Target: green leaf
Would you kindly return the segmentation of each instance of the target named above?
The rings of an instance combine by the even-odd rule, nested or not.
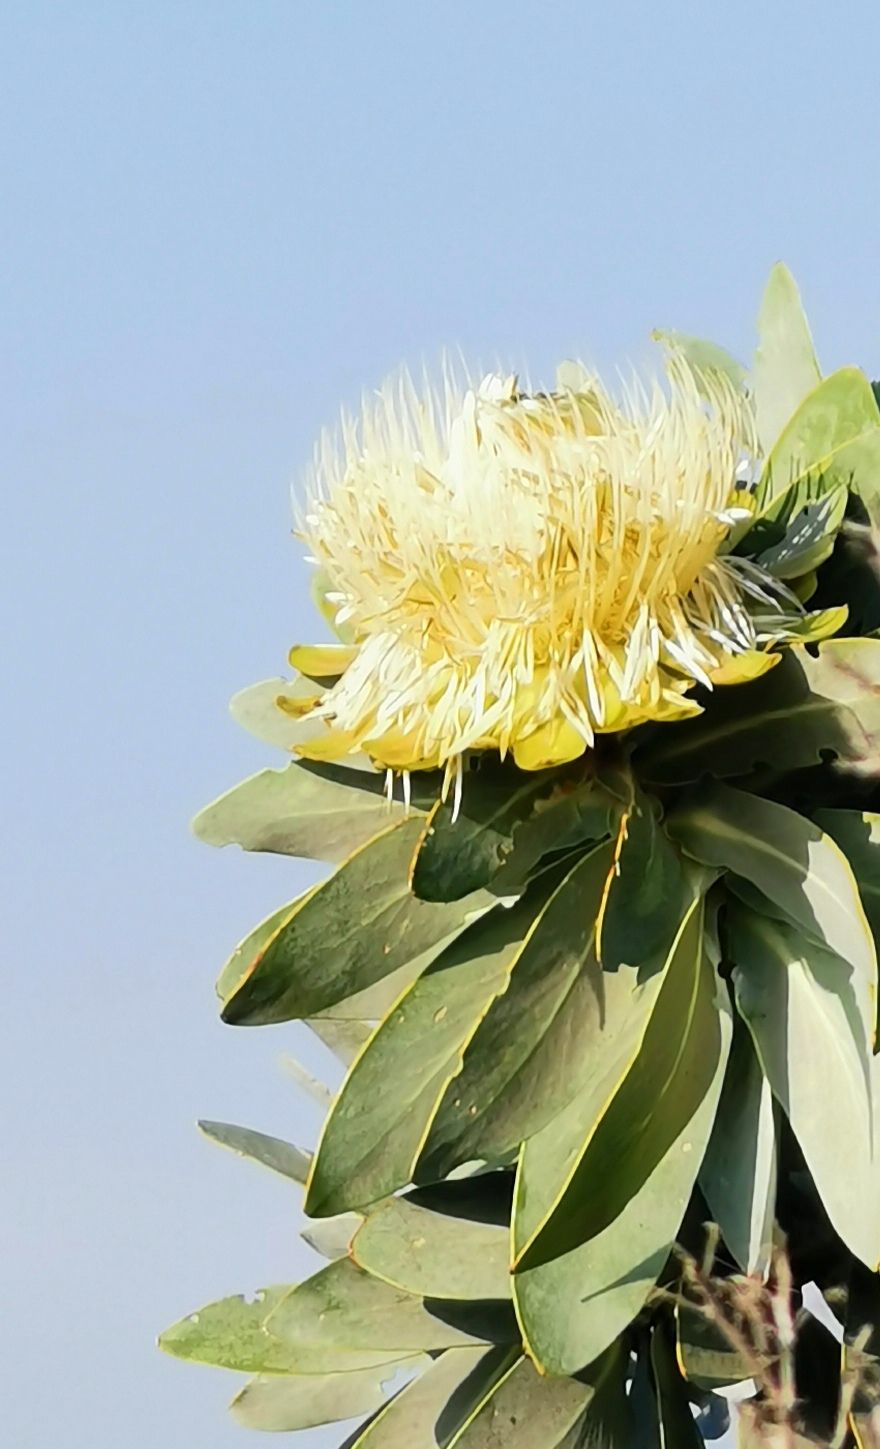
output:
[[[880,815],[871,812],[837,809],[823,809],[815,812],[814,820],[838,845],[847,859],[857,883],[859,894],[875,943],[880,939]],[[878,1036],[877,1025],[874,1026],[874,1039]]]
[[[285,1053],[280,1060],[282,1068],[300,1090],[316,1104],[323,1112],[329,1109],[333,1098],[332,1090],[296,1059]]]
[[[240,726],[259,739],[289,752],[299,744],[326,734],[328,729],[322,719],[298,720],[280,708],[277,702],[280,697],[298,706],[311,699],[315,699],[319,692],[313,684],[301,679],[292,680],[276,677],[249,686],[233,695],[229,707],[233,718]]]
[[[790,924],[790,917],[778,906],[776,902],[756,887],[753,883],[730,872],[725,878],[724,884],[728,892],[736,899],[751,909],[774,920]]]
[[[681,1156],[680,1180],[687,1183],[679,1218],[697,1173],[708,1136],[695,1143],[691,1124],[700,1117],[706,1099],[717,1102],[727,1050],[727,1018],[719,1019],[717,982],[704,939],[705,902],[693,902],[676,936],[661,983],[647,1009],[630,1008],[639,1021],[624,1053],[612,1060],[610,1071],[597,1071],[584,1092],[523,1146],[516,1188],[513,1227],[514,1264],[518,1274],[564,1256],[612,1226],[641,1193],[669,1154]],[[597,1056],[602,1050],[601,1037],[593,1049]]]
[[[240,1156],[257,1162],[275,1172],[305,1186],[311,1161],[311,1155],[280,1139],[237,1125],[200,1119],[197,1126],[206,1137]]]
[[[771,1088],[760,1067],[748,1032],[735,1026],[731,1051],[714,1127],[700,1173],[699,1182],[711,1215],[721,1230],[727,1248],[743,1271],[764,1276],[769,1266],[773,1239],[777,1168],[775,1120]]]
[[[686,1384],[679,1371],[673,1346],[662,1325],[657,1323],[651,1336],[650,1354],[661,1428],[661,1443],[671,1449],[703,1449],[703,1440],[692,1415]]]
[[[341,1019],[320,1016],[307,1019],[305,1023],[322,1042],[347,1068],[363,1049],[372,1034],[373,1028],[370,1021],[365,1019]]]
[[[282,770],[264,770],[241,783],[204,808],[193,820],[193,832],[205,843],[215,846],[236,844],[249,851],[275,853],[336,863],[407,814],[403,803],[387,801],[383,776],[336,765],[301,761],[292,763]],[[419,813],[419,801],[431,803],[437,792],[426,786],[417,786],[414,812]]]
[[[259,1376],[251,1380],[231,1401],[230,1410],[236,1421],[244,1428],[273,1432],[295,1431],[372,1413],[387,1401],[382,1384],[392,1378],[401,1365],[392,1365],[385,1369],[371,1369],[354,1372],[310,1375]]]
[[[791,273],[781,262],[772,269],[762,300],[758,320],[758,341],[753,380],[759,442],[763,451],[768,452],[799,404],[821,381],[821,373],[798,290]]]
[[[412,889],[419,898],[431,901],[452,901],[491,884],[503,869],[505,878],[525,879],[544,854],[608,836],[612,802],[595,780],[577,779],[565,771],[543,771],[526,774],[509,766],[488,763],[467,778],[458,818],[451,802],[438,801],[429,816],[412,865]]]
[[[610,935],[603,931],[603,954],[613,969],[604,969],[597,958],[594,938],[580,958],[564,950],[565,932],[554,945],[542,930],[528,959],[515,971],[508,990],[494,1002],[466,1051],[462,1073],[450,1083],[429,1134],[416,1173],[418,1182],[441,1177],[469,1159],[505,1160],[580,1093],[593,1089],[604,1104],[634,1055],[662,981],[662,973],[676,933],[698,884],[680,875],[662,905],[668,929],[655,952],[645,954],[647,914],[632,893],[632,951],[625,933],[625,914]],[[581,884],[580,899],[572,907],[573,920],[596,921],[612,867],[612,846],[594,852]],[[544,957],[544,947],[553,944],[553,952]]]
[[[174,1356],[192,1361],[249,1372],[285,1373],[293,1371],[295,1364],[289,1347],[264,1330],[263,1324],[268,1313],[281,1302],[289,1289],[287,1285],[260,1290],[249,1300],[242,1296],[229,1297],[210,1304],[176,1323],[160,1335],[158,1342],[161,1349]]]
[[[421,1376],[408,1385],[369,1423],[354,1434],[341,1449],[448,1449],[461,1429],[499,1380],[507,1374],[511,1366],[521,1361],[520,1348],[479,1348],[454,1348],[440,1355]]]
[[[222,978],[226,984],[223,1019],[231,1024],[258,1025],[312,1016],[381,980],[430,948],[452,937],[496,903],[489,892],[478,892],[453,905],[435,905],[416,900],[408,889],[407,868],[423,825],[417,817],[392,826],[353,853],[326,882],[289,907],[286,916],[247,962],[236,984],[229,981],[228,967]]]
[[[800,647],[791,648],[767,675],[751,683],[717,689],[709,700],[704,715],[674,726],[661,725],[636,754],[634,761],[640,779],[663,785],[697,782],[705,773],[721,778],[747,774],[758,765],[773,766],[785,772],[817,764],[826,753],[837,757],[840,768],[859,775],[880,775],[880,639],[831,639],[821,645],[815,658]]]
[[[833,549],[836,535],[843,521],[848,499],[848,490],[840,484],[800,509],[786,524],[778,541],[765,548],[757,556],[757,563],[779,579],[794,580],[818,568],[830,555]]]
[[[359,1032],[360,1040],[357,1050],[349,1052],[346,1065],[350,1066],[364,1047],[378,1024],[402,995],[443,950],[470,924],[466,921],[462,929],[451,932],[449,937],[430,947],[375,983],[346,997],[304,1021],[311,1027],[321,1025],[365,1028]]]
[[[230,1124],[207,1121],[199,1121],[198,1126],[206,1137],[240,1156],[257,1162],[305,1187],[311,1163],[311,1155],[280,1139],[255,1131]],[[309,1225],[299,1234],[311,1248],[323,1256],[332,1259],[343,1256],[348,1252],[351,1241],[363,1221],[360,1214],[342,1214]]]
[[[507,1225],[470,1219],[459,1212],[455,1214],[420,1205],[416,1197],[394,1197],[370,1214],[357,1234],[352,1246],[353,1260],[370,1273],[410,1293],[441,1299],[501,1299],[510,1297],[509,1248]]]
[[[306,1227],[300,1231],[301,1238],[315,1251],[323,1257],[332,1261],[349,1255],[353,1238],[363,1222],[362,1214],[346,1213],[316,1221],[309,1221]]]
[[[724,349],[715,343],[690,336],[674,330],[654,329],[651,335],[653,340],[661,343],[673,357],[677,355],[683,357],[697,376],[714,374],[724,377],[739,391],[744,385],[747,376],[745,368]]]
[[[159,1347],[169,1354],[187,1360],[250,1373],[288,1374],[293,1373],[319,1374],[326,1372],[354,1371],[397,1362],[407,1355],[365,1343],[351,1350],[323,1341],[296,1343],[286,1341],[266,1322],[294,1290],[286,1285],[260,1290],[249,1299],[242,1296],[229,1297],[210,1304],[167,1329],[159,1338]]]
[[[416,1181],[425,1182],[446,1176],[457,1167],[472,1160],[503,1161],[518,1149],[521,1142],[545,1126],[594,1075],[594,1056],[599,1040],[606,1042],[606,1062],[616,1064],[634,1049],[643,1004],[646,1010],[656,991],[657,962],[646,963],[641,975],[632,967],[604,973],[596,957],[595,925],[612,862],[613,848],[610,843],[593,850],[568,878],[553,906],[534,931],[505,992],[493,1001],[467,1047],[461,1071],[449,1084],[434,1117],[416,1169]]]
[[[849,964],[848,975],[869,1040],[873,1039],[877,997],[877,957],[873,939],[849,863],[834,841],[814,824],[785,806],[753,796],[716,782],[701,789],[696,803],[684,806],[669,816],[668,830],[689,854],[709,865],[730,869],[760,889],[795,926]]]
[[[580,862],[560,880],[559,868],[537,880],[514,907],[499,906],[441,954],[391,1010],[348,1075],[322,1133],[307,1197],[306,1211],[316,1216],[375,1201],[409,1182],[427,1132],[446,1087],[459,1069],[463,1052],[493,1000],[507,986],[513,972],[543,947],[545,932],[573,957],[588,947],[589,924],[573,917],[572,906],[588,866]]]
[[[626,830],[615,873],[611,878],[601,930],[601,960],[606,969],[615,970],[622,964],[641,965],[660,949],[667,948],[681,920],[683,881],[681,858],[669,840],[659,820],[659,806],[648,796],[639,791],[626,820]]]
[[[813,389],[790,418],[767,457],[755,494],[758,516],[773,515],[782,506],[790,513],[839,483],[859,492],[863,482],[873,488],[880,444],[880,413],[867,378],[859,369],[850,367],[838,370]]]
[[[849,963],[787,926],[731,905],[728,916],[729,951],[735,964],[733,974],[737,1008],[750,1029],[761,1066],[791,1124],[831,1222],[851,1252],[871,1266],[880,1259],[880,1216],[876,1211],[871,1175],[872,1144],[868,1038]]]
[[[292,912],[311,898],[320,886],[312,886],[295,899],[273,912],[256,926],[238,945],[224,964],[216,984],[217,995],[223,1001],[237,986],[253,960],[259,957],[267,944],[290,917]]]
[[[514,1279],[514,1297],[529,1353],[548,1373],[571,1374],[606,1348],[643,1307],[666,1261],[684,1215],[717,1109],[730,1037],[730,1018],[725,997],[719,998],[715,972],[703,939],[701,907],[689,917],[638,1058],[602,1121],[590,1159],[596,1174],[580,1178],[578,1196],[568,1206],[585,1214],[585,1234],[603,1222],[618,1204],[617,1215],[579,1246],[533,1268],[520,1268]],[[530,1141],[523,1150],[518,1178],[514,1222],[514,1250],[520,1258],[560,1199],[560,1165],[549,1181],[541,1176],[554,1134],[565,1152],[578,1139],[574,1128],[580,1103],[576,1100],[558,1122],[549,1125],[539,1153]],[[558,1237],[563,1240],[564,1224],[560,1221]],[[588,1180],[596,1201],[588,1195]]]
[[[266,1321],[266,1330],[295,1352],[372,1353],[431,1351],[483,1342],[514,1343],[520,1338],[509,1305],[483,1302],[459,1303],[421,1300],[367,1274],[348,1259],[338,1259],[292,1290],[277,1304]]]
[[[627,1350],[618,1342],[576,1378],[551,1378],[539,1373],[525,1356],[497,1381],[476,1411],[449,1442],[449,1449],[539,1449],[631,1449],[631,1418],[626,1396]]]

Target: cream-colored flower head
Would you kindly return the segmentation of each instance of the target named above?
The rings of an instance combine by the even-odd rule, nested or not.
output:
[[[391,770],[457,765],[466,750],[497,750],[528,770],[572,760],[590,747],[597,732],[621,731],[648,720],[677,720],[700,711],[691,690],[754,677],[777,661],[767,645],[786,637],[800,606],[754,564],[721,551],[749,493],[737,485],[749,473],[754,453],[750,414],[742,398],[722,375],[696,376],[681,359],[671,361],[666,385],[631,385],[617,403],[593,377],[569,368],[555,394],[523,395],[514,377],[489,376],[476,385],[417,391],[406,374],[365,404],[360,417],[321,441],[299,529],[323,575],[337,627],[352,643],[326,662],[325,651],[293,650],[291,658],[313,677],[338,672],[310,709],[330,727],[326,738],[310,741],[303,753],[328,759],[363,750]]]

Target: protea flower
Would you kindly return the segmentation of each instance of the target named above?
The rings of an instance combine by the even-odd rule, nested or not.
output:
[[[513,377],[490,376],[462,391],[448,378],[443,393],[418,395],[407,376],[365,405],[359,423],[345,422],[338,445],[327,437],[321,447],[302,529],[328,583],[326,599],[353,642],[333,655],[295,648],[290,658],[308,673],[323,668],[342,675],[311,711],[330,725],[329,735],[298,747],[310,759],[334,759],[362,750],[392,769],[459,768],[469,749],[511,753],[518,767],[533,771],[574,760],[592,747],[597,733],[618,733],[646,721],[682,719],[701,711],[692,691],[756,677],[779,660],[771,647],[814,629],[831,633],[846,617],[843,611],[808,622],[797,598],[766,567],[728,551],[732,528],[749,518],[758,463],[749,402],[721,372],[699,376],[679,354],[670,365],[668,390],[634,386],[618,406],[594,378],[567,370],[570,385],[552,394],[525,395]]]
[[[759,1383],[748,1430],[757,1445],[781,1384],[797,1443],[865,1444],[879,1394],[870,1349],[880,1329],[880,1188],[876,1040],[880,816],[871,813],[880,780],[880,412],[870,383],[856,368],[822,379],[793,282],[777,268],[762,305],[758,358],[750,378],[720,349],[670,333],[666,382],[610,393],[582,370],[566,368],[552,392],[524,391],[512,376],[418,391],[404,376],[320,446],[298,527],[318,567],[315,595],[341,642],[293,648],[296,680],[269,680],[235,698],[238,719],[300,758],[239,785],[197,817],[202,839],[334,862],[335,872],[260,924],[233,953],[218,982],[224,1020],[237,1025],[305,1021],[348,1068],[313,1154],[242,1128],[205,1123],[208,1135],[306,1185],[307,1241],[334,1261],[306,1281],[211,1305],[162,1336],[168,1351],[258,1375],[234,1401],[238,1417],[255,1427],[292,1430],[366,1414],[348,1449],[694,1445],[726,1412],[716,1390],[741,1379]],[[800,1308],[800,1287],[814,1279],[845,1320],[846,1350]],[[781,1234],[788,1242],[791,1282],[776,1270]],[[759,1303],[753,1323],[735,1305]]]

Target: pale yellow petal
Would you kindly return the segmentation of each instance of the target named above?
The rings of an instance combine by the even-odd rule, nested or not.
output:
[[[737,655],[731,656],[717,669],[710,671],[709,678],[714,686],[738,684],[753,680],[763,675],[778,663],[781,657],[779,654],[756,650],[749,650]]]
[[[275,700],[277,708],[294,719],[301,719],[312,712],[321,702],[321,695],[294,697],[283,695],[278,695]]]
[[[549,722],[540,726],[527,737],[513,740],[512,751],[515,762],[521,769],[532,771],[567,763],[581,756],[587,748],[585,740],[566,719],[560,716]]]
[[[332,729],[324,736],[320,736],[295,745],[294,752],[303,758],[319,762],[332,762],[358,752],[360,748],[353,733],[345,731]]]
[[[331,645],[314,646],[308,645],[296,645],[291,648],[288,656],[290,664],[307,678],[321,680],[335,678],[342,675],[357,656],[358,650],[355,646]]]

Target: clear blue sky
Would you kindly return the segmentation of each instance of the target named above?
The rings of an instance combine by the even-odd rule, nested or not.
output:
[[[528,361],[535,376],[577,351],[606,364],[639,356],[655,324],[709,335],[747,356],[759,289],[773,260],[785,257],[801,283],[825,365],[854,361],[880,372],[880,207],[877,156],[877,5],[577,3],[231,0],[5,0],[0,18],[2,198],[4,668],[2,877],[6,895],[3,1076],[3,1439],[18,1449],[232,1449],[247,1439],[222,1411],[233,1380],[159,1357],[151,1345],[156,1330],[209,1298],[302,1274],[294,1197],[277,1181],[200,1141],[191,1124],[199,1114],[234,1119],[307,1142],[316,1124],[276,1065],[298,1028],[235,1032],[217,1023],[212,980],[227,950],[263,914],[304,885],[297,863],[211,851],[188,838],[187,819],[199,805],[272,757],[228,721],[225,702],[238,686],[283,670],[287,645],[310,632],[304,568],[289,535],[288,493],[321,424],[405,357],[417,361],[458,343],[473,359]]]

